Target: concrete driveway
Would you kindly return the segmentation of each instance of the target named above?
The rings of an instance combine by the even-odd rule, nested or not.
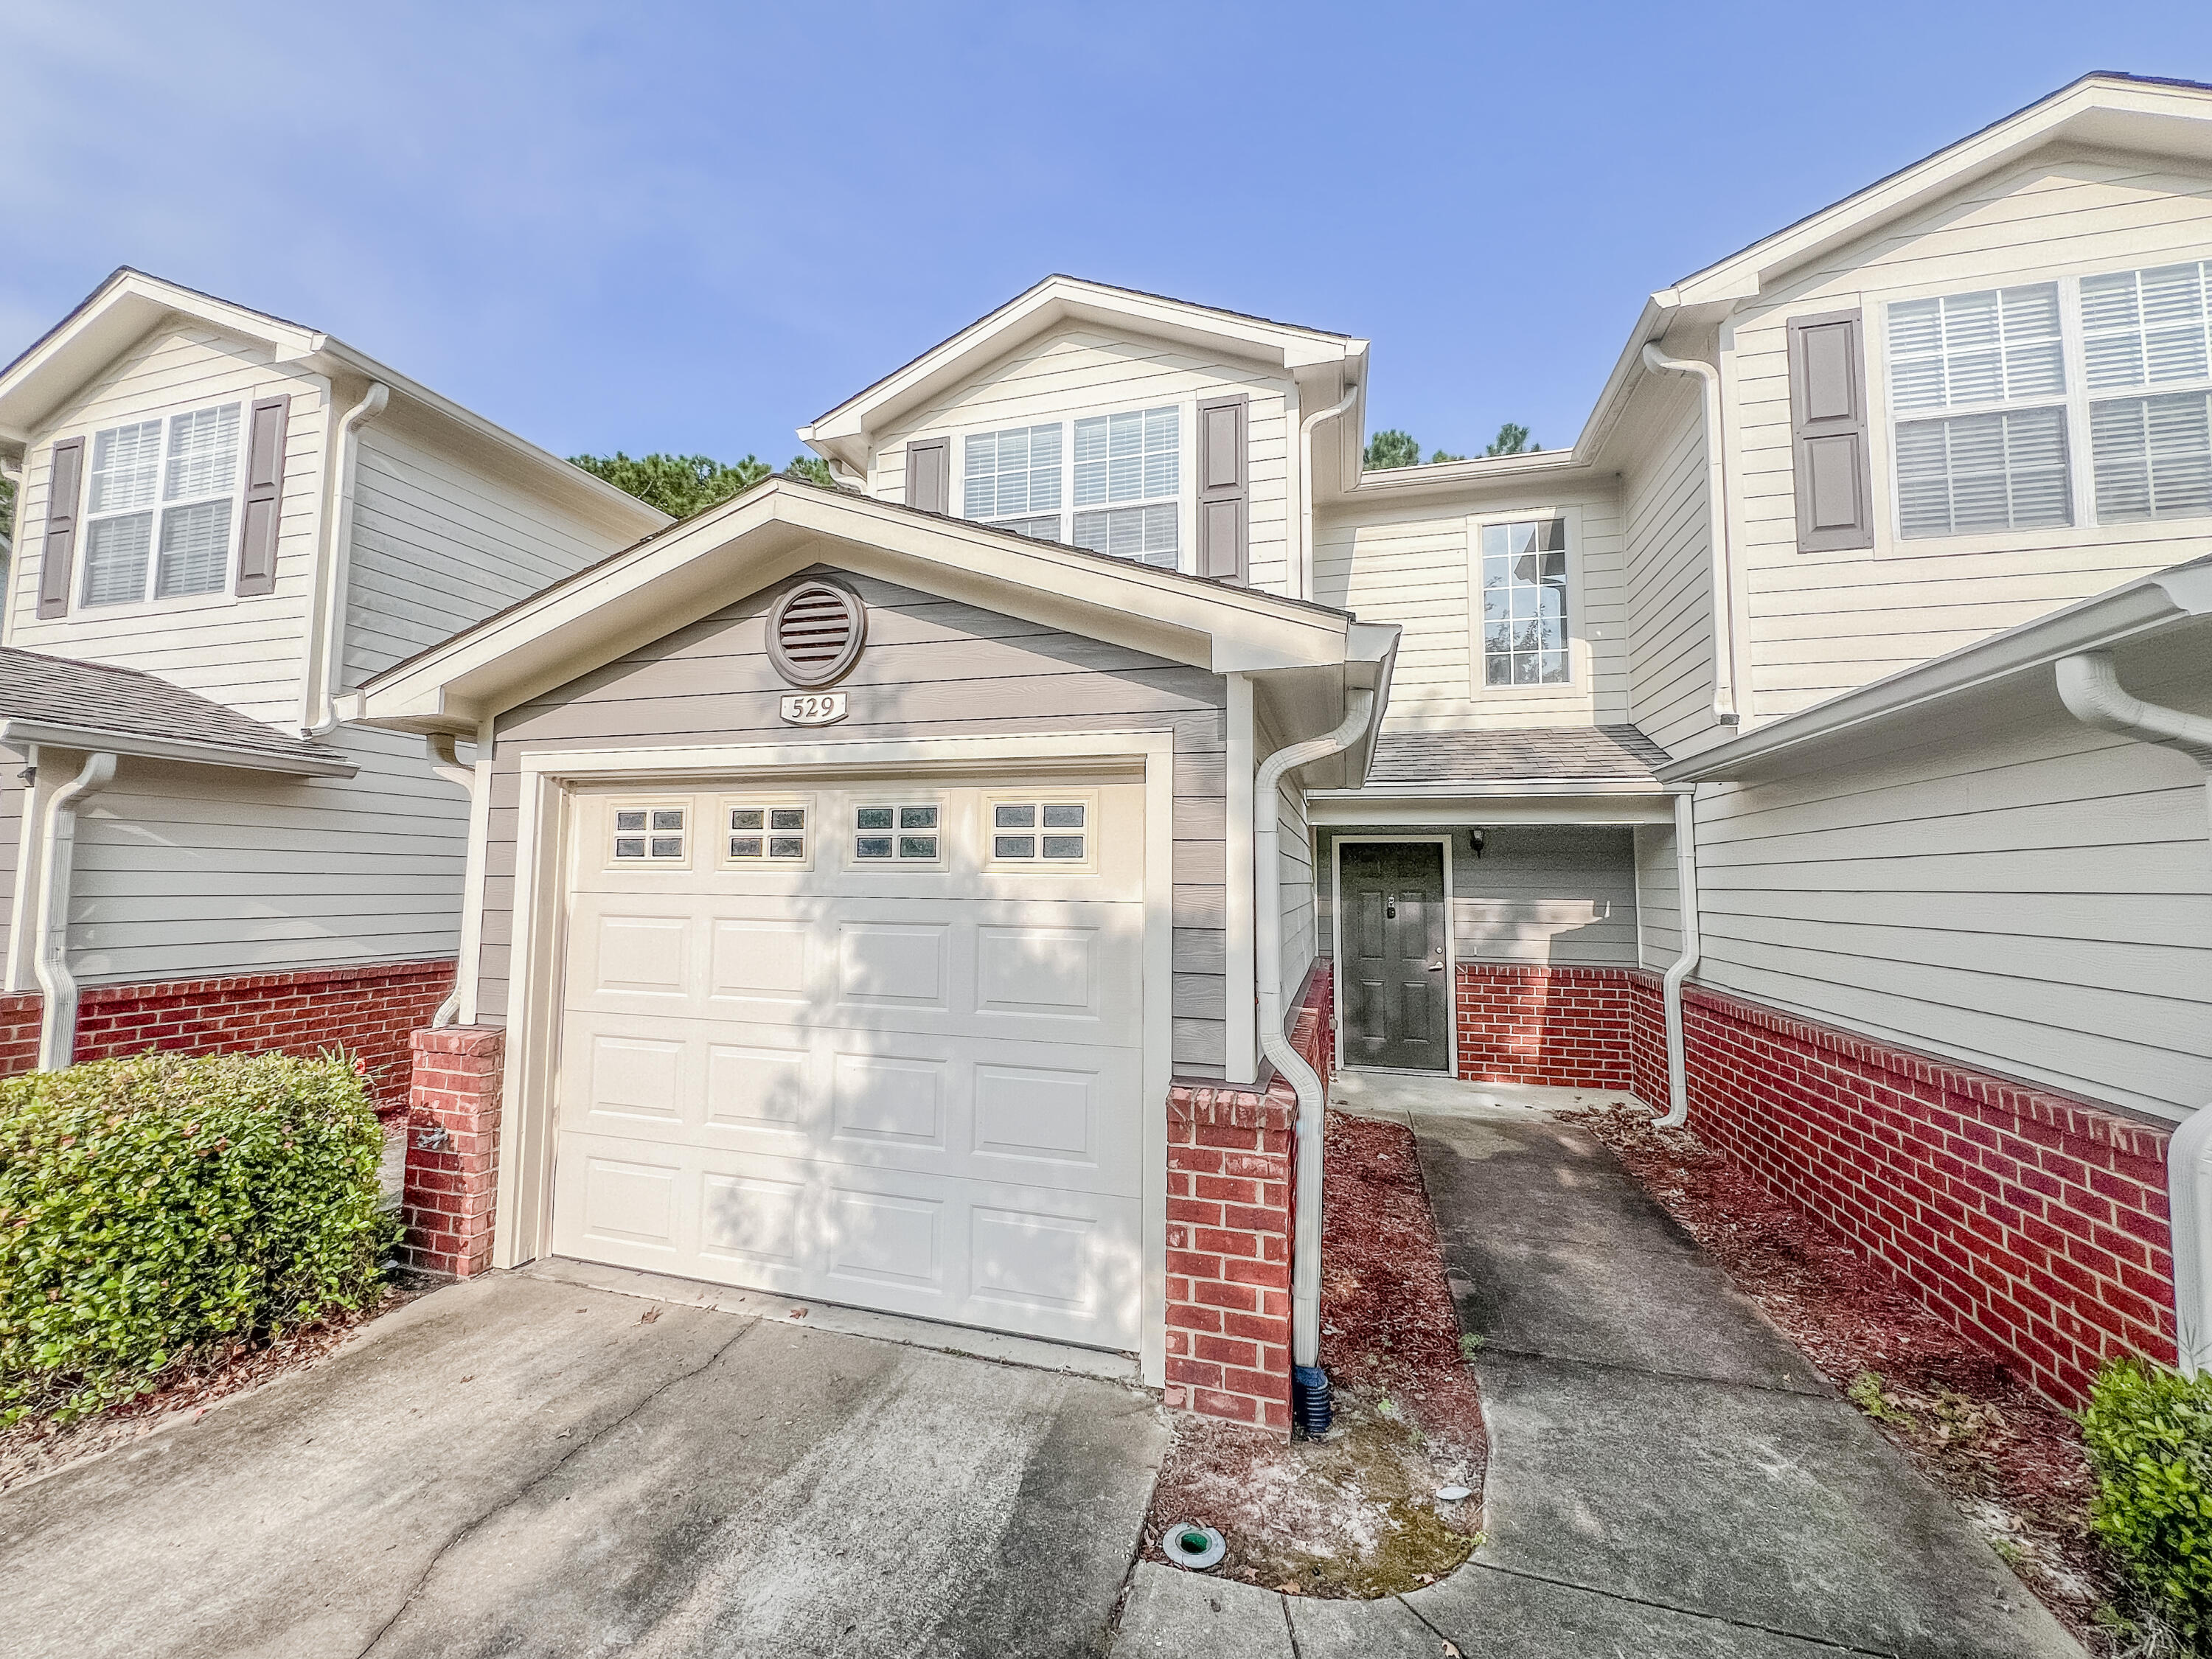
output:
[[[326,1364],[0,1499],[0,1653],[33,1656],[313,1656],[313,1659],[489,1655],[1079,1655],[1097,1652],[1134,1548],[1167,1429],[1148,1397],[1113,1382],[1000,1363],[702,1307],[667,1304],[525,1274],[501,1274],[434,1294],[384,1319]]]

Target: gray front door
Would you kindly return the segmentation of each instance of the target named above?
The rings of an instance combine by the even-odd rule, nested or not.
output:
[[[1437,843],[1361,843],[1340,846],[1343,1060],[1350,1065],[1447,1073],[1450,1067],[1451,989],[1447,963],[1443,847]]]

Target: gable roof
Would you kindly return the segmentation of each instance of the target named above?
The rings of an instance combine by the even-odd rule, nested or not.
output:
[[[1054,273],[798,429],[798,436],[811,447],[859,472],[865,470],[869,436],[1030,340],[1068,324],[1089,324],[1200,348],[1281,370],[1304,380],[1336,388],[1322,408],[1340,398],[1346,386],[1364,384],[1367,340]]]
[[[66,317],[0,371],[0,448],[19,448],[76,392],[168,318],[182,317],[267,347],[278,366],[385,384],[399,411],[434,424],[443,441],[500,475],[517,477],[580,514],[628,536],[644,535],[671,522],[665,514],[321,331],[126,267],[118,268]]]
[[[290,735],[142,671],[0,647],[0,742],[16,748],[35,744],[306,775],[352,776],[358,769],[343,752]]]
[[[1200,578],[775,476],[735,497],[567,578],[369,680],[340,702],[349,719],[396,730],[475,735],[479,722],[801,570],[824,562],[1207,670],[1285,676],[1282,689],[1316,714],[1339,704],[1345,685],[1374,686],[1383,702],[1400,631],[1395,624],[1366,623],[1341,610]]]
[[[1594,462],[1615,432],[1632,391],[1651,373],[1642,362],[1642,349],[1679,328],[1709,329],[1741,302],[1772,292],[1808,264],[2054,145],[2142,153],[2212,162],[2212,84],[2093,70],[2064,88],[1650,295],[1572,450]]]

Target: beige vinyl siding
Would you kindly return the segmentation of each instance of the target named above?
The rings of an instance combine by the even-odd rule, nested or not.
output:
[[[1168,729],[1174,737],[1174,1064],[1182,1073],[1218,1076],[1225,1058],[1224,681],[1218,676],[870,578],[848,576],[869,606],[867,650],[840,688],[850,699],[851,715],[822,737],[828,741],[1097,730]],[[787,689],[764,654],[764,616],[773,594],[762,592],[742,600],[500,717],[491,802],[479,998],[480,1018],[502,1024],[507,1011],[520,757],[528,751],[656,744],[732,744],[790,740],[794,730],[779,720],[777,702]]]
[[[1318,953],[1317,902],[1311,831],[1309,825],[1304,792],[1285,781],[1278,784],[1279,894],[1282,949],[1280,991],[1286,1016],[1295,1008],[1297,997]]]
[[[15,778],[20,769],[10,766],[7,769],[5,787],[0,787],[0,963],[10,960],[13,941],[12,935],[18,921],[15,915],[15,881],[24,837],[24,815],[27,792]],[[5,757],[0,757],[0,764],[5,764]]]
[[[1646,824],[1633,827],[1637,911],[1640,921],[1641,966],[1656,971],[1664,971],[1679,957],[1681,948],[1680,888],[1674,827],[1667,824]]]
[[[1482,855],[1474,857],[1467,830],[1323,828],[1318,836],[1325,883],[1333,885],[1321,906],[1321,949],[1334,949],[1334,842],[1339,836],[1450,836],[1453,947],[1456,961],[1572,966],[1632,966],[1636,959],[1638,896],[1631,830],[1626,826],[1509,825],[1488,828]]]
[[[1462,494],[1448,502],[1388,507],[1371,501],[1340,505],[1319,518],[1316,530],[1315,599],[1373,622],[1397,623],[1403,629],[1384,730],[1453,730],[1475,726],[1583,726],[1629,720],[1627,582],[1623,557],[1620,495],[1611,482],[1547,494],[1536,483],[1513,494]],[[1480,605],[1480,559],[1471,537],[1479,523],[1547,516],[1562,511],[1571,516],[1570,613],[1573,683],[1565,689],[1485,687],[1476,639]]]
[[[1712,601],[1711,537],[1708,461],[1698,389],[1685,377],[1667,376],[1648,394],[1665,399],[1656,439],[1624,469],[1622,484],[1626,533],[1627,717],[1668,752],[1680,757],[1711,743],[1721,732],[1713,713],[1716,637]]]
[[[1698,820],[1703,981],[1841,1026],[2124,1108],[2176,1119],[2212,1098],[2212,860],[2203,774],[2182,756],[2081,728],[2046,697],[1978,741],[1931,732],[1882,759],[1814,769],[1785,781],[1701,789]],[[2186,701],[2180,687],[2134,687],[2163,701]]]
[[[271,723],[295,718],[323,480],[328,390],[322,379],[273,367],[266,346],[228,338],[195,324],[157,329],[52,418],[32,441],[21,494],[22,550],[12,565],[5,641],[14,647],[140,668]],[[238,599],[229,591],[176,601],[108,607],[79,606],[86,538],[80,532],[72,572],[71,609],[64,617],[41,621],[36,615],[41,561],[37,551],[46,520],[53,441],[218,403],[242,403],[277,395],[290,396],[275,589],[266,595]],[[232,576],[234,580],[238,522],[233,518]]]
[[[2176,173],[2167,165],[2112,157],[2043,159],[1929,207],[1905,223],[1835,254],[1736,320],[1725,366],[1739,455],[1742,553],[1749,590],[1756,714],[1769,717],[1793,711],[2201,552],[2212,517],[2093,527],[2078,489],[2074,527],[1905,540],[1896,536],[1882,308],[1892,301],[2040,282],[2212,257],[2212,175]],[[1786,353],[1790,317],[1856,307],[1864,311],[1876,538],[1872,550],[1805,554],[1796,552]]]
[[[1161,342],[1115,337],[1091,329],[1071,328],[1036,338],[877,437],[867,490],[881,499],[904,499],[906,444],[912,440],[951,434],[952,503],[959,508],[963,435],[1114,410],[1175,404],[1179,407],[1182,508],[1180,542],[1182,568],[1193,569],[1194,409],[1199,399],[1243,393],[1248,396],[1249,576],[1251,585],[1276,592],[1289,592],[1291,480],[1289,453],[1295,388],[1287,375],[1199,355]]]
[[[346,751],[362,768],[354,780],[283,778],[222,769],[122,758],[115,781],[81,811],[70,919],[73,967],[84,983],[169,979],[449,956],[457,949],[459,896],[465,850],[465,809],[459,792],[426,773],[420,738],[346,727],[323,740]],[[78,757],[56,754],[52,763],[74,768]]]
[[[355,488],[356,514],[347,594],[347,632],[342,684],[349,686],[580,568],[635,538],[581,522],[438,452],[428,441],[373,423],[362,428],[357,441]]]

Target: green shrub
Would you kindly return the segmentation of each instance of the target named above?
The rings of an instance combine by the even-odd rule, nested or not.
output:
[[[271,1054],[183,1058],[158,1054],[0,1081],[0,1427],[36,1414],[67,1420],[150,1387],[167,1366],[226,1345],[270,1336],[371,1297],[394,1226],[379,1210],[381,1133],[360,1075],[343,1058],[307,1060]]]
[[[2212,1375],[2187,1379],[2170,1369],[2128,1358],[2112,1362],[2100,1373],[2082,1420],[2086,1446],[2100,1486],[2091,1522],[2153,1609],[2190,1644],[2212,1638]]]

